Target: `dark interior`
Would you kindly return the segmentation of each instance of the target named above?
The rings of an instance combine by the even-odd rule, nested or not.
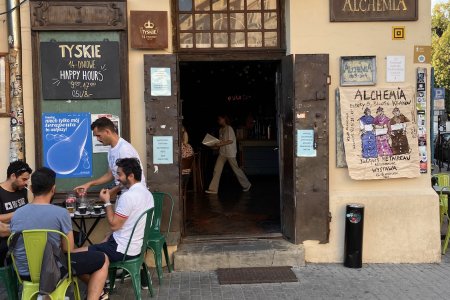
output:
[[[210,235],[231,234],[248,235],[280,232],[280,210],[278,160],[276,90],[276,72],[280,62],[268,61],[230,61],[226,62],[180,62],[180,89],[182,104],[183,123],[189,135],[189,142],[193,147],[199,162],[197,168],[201,170],[201,178],[195,182],[191,178],[186,198],[186,218],[185,223],[186,235]],[[241,166],[245,163],[247,167],[243,168],[252,184],[250,192],[243,192],[230,167],[226,163],[221,179],[218,195],[208,195],[204,193],[209,184],[218,152],[202,145],[202,141],[206,133],[218,137],[217,115],[223,113],[227,114],[235,131],[239,146],[245,141],[257,141],[266,148],[245,148],[245,154],[238,150],[237,159]]]

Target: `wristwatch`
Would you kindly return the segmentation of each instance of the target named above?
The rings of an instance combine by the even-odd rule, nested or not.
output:
[[[104,204],[105,208],[109,206],[112,206],[112,203],[110,202],[108,202]]]

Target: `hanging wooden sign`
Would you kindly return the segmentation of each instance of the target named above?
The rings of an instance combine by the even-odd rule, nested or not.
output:
[[[330,22],[362,22],[385,21],[414,21],[418,20],[418,0],[330,0]]]
[[[131,47],[137,49],[164,49],[168,47],[168,20],[166,11],[130,11],[130,27]]]

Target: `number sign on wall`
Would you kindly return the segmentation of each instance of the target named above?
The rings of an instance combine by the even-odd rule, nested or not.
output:
[[[44,100],[62,100],[71,99],[75,100],[104,99],[115,99],[120,98],[119,44],[118,42],[41,42],[40,49],[42,80],[42,91]]]

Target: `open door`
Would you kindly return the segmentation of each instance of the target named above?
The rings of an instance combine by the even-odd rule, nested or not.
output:
[[[294,183],[294,112],[294,57],[291,55],[283,58],[280,69],[277,75],[278,83],[278,108],[279,115],[278,117],[279,139],[280,183],[281,229],[284,237],[290,242],[295,243],[296,209]]]
[[[170,231],[180,234],[182,226],[182,209],[180,206],[180,186],[179,182],[180,178],[179,161],[179,119],[178,96],[177,59],[176,55],[144,55],[145,104],[146,122],[147,160],[147,178],[150,190],[165,192],[171,194],[175,202]],[[169,205],[165,205],[163,215],[161,230],[167,230],[169,218]]]
[[[329,94],[329,55],[291,55],[283,58],[278,76],[278,112],[280,150],[281,224],[282,232],[285,238],[293,243],[299,244],[306,240],[317,240],[323,243],[328,242],[329,232],[329,193],[328,184],[329,162],[329,148],[328,135],[329,129],[328,116]],[[306,130],[314,135],[314,147],[317,154],[313,157],[297,157],[296,151],[298,130]]]
[[[328,114],[330,77],[329,72],[329,54],[313,54],[311,55],[295,55],[294,77],[295,81],[295,130],[311,130],[314,134],[314,147],[317,154],[313,157],[296,157],[295,174],[297,195],[296,210],[297,221],[296,226],[296,242],[301,243],[306,240],[317,240],[321,243],[327,243],[329,236],[329,225],[330,221],[329,210],[329,128]]]

